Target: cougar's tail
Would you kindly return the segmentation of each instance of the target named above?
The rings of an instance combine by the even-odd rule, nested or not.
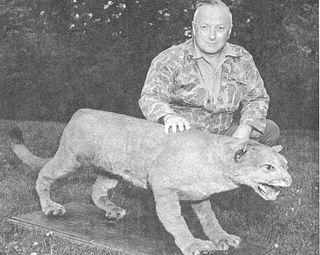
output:
[[[9,135],[11,142],[11,147],[14,152],[24,163],[28,165],[32,168],[38,170],[44,166],[51,158],[42,158],[35,156],[32,152],[28,150],[24,144],[22,133],[22,131],[17,127],[16,127],[9,131]]]

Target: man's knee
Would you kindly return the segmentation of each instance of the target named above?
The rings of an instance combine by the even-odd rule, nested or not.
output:
[[[266,121],[266,128],[264,133],[260,138],[259,136],[258,141],[266,145],[271,146],[277,145],[279,141],[280,137],[280,130],[279,126],[273,121],[268,119]]]

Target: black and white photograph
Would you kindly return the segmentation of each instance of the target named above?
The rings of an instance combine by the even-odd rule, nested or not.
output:
[[[319,2],[315,0],[1,0],[0,5],[0,255],[257,255],[319,255]]]

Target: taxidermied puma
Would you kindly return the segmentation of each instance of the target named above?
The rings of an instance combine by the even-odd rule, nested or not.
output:
[[[56,180],[75,170],[83,164],[100,167],[113,174],[121,177],[139,187],[152,190],[156,205],[156,210],[158,217],[167,231],[174,237],[176,244],[184,255],[198,254],[218,250],[227,250],[231,247],[237,247],[240,243],[241,239],[237,236],[226,233],[219,224],[211,207],[209,198],[212,194],[234,189],[242,185],[251,186],[264,200],[275,200],[279,192],[277,187],[289,187],[292,181],[287,169],[287,160],[279,154],[282,146],[269,147],[254,141],[246,141],[226,136],[212,134],[194,129],[174,134],[165,135],[162,124],[156,123],[119,114],[88,109],[81,109],[75,113],[65,128],[63,132],[58,150],[52,159],[42,159],[35,156],[20,142],[17,129],[11,133],[12,147],[15,152],[23,161],[32,166],[43,166],[37,180],[36,187],[44,214],[60,215],[65,213],[65,207],[51,200],[50,195],[50,186]],[[121,218],[126,214],[125,210],[113,204],[108,197],[108,191],[116,186],[118,180],[109,178],[105,176],[99,176],[94,184],[92,195],[94,203],[100,208],[106,211],[106,217]],[[189,200],[209,240],[196,239],[191,233],[182,215],[179,201]]]

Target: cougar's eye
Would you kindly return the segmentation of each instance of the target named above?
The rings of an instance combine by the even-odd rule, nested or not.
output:
[[[268,164],[266,164],[265,167],[266,170],[269,171],[275,171],[275,169],[272,165]]]

